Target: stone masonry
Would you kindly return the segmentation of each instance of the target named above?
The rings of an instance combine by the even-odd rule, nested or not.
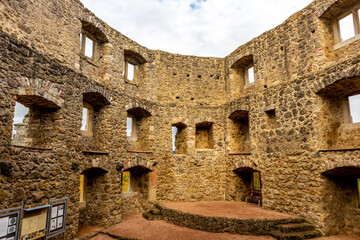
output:
[[[0,210],[18,206],[23,202],[26,208],[47,204],[48,198],[61,198],[67,195],[70,199],[67,223],[67,239],[74,239],[80,225],[98,225],[107,226],[121,221],[123,215],[146,211],[157,201],[243,201],[251,187],[251,172],[259,170],[261,177],[262,207],[303,217],[317,225],[324,234],[360,234],[360,211],[356,180],[360,178],[360,125],[350,121],[346,106],[348,96],[360,93],[360,43],[358,34],[351,42],[337,46],[333,25],[339,16],[359,3],[354,0],[316,0],[307,7],[288,18],[284,23],[241,46],[224,58],[186,56],[147,49],[113,29],[83,6],[79,0],[0,0],[0,181]],[[12,140],[13,121],[16,101],[30,108],[23,123],[15,126],[20,133]],[[94,42],[93,56],[85,56],[79,40],[83,33]],[[84,103],[91,105],[91,130],[81,131]],[[127,137],[126,124],[128,116],[133,116],[136,136]],[[123,172],[130,172],[130,190],[126,193],[122,187]],[[135,80],[126,79],[126,63],[135,65]],[[172,148],[172,126],[178,127],[175,155]],[[246,69],[254,67],[255,83],[248,83]],[[80,201],[80,176],[84,176],[84,201]]]

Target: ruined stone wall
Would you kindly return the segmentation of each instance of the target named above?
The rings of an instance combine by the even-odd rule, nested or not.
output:
[[[1,1],[0,6],[0,88],[0,147],[1,169],[0,209],[17,206],[23,201],[27,207],[45,204],[48,198],[60,198],[68,195],[70,199],[68,218],[69,240],[74,237],[80,223],[109,225],[120,221],[122,215],[143,211],[151,206],[152,201],[245,200],[250,184],[250,172],[235,171],[243,169],[261,171],[263,207],[302,216],[317,224],[326,233],[360,233],[357,227],[359,212],[350,196],[356,191],[351,178],[344,177],[333,179],[322,174],[332,169],[347,167],[359,168],[359,131],[356,125],[345,126],[343,108],[338,100],[360,90],[357,80],[360,74],[359,40],[335,51],[331,18],[339,11],[326,1],[316,1],[292,16],[282,24],[241,46],[224,59],[185,56],[147,49],[112,29],[86,9],[77,0],[55,1]],[[29,147],[18,147],[10,145],[15,100],[30,104],[32,124],[40,129]],[[134,167],[147,170],[137,178],[137,194],[125,197],[121,194],[121,172]],[[95,35],[100,46],[99,59],[91,59],[81,54],[79,36],[83,29]],[[126,117],[134,108],[149,113],[138,122],[138,140],[133,144],[126,136]],[[89,170],[101,171],[103,175],[92,178],[87,189],[87,208],[79,209],[79,175]],[[83,100],[94,106],[93,136],[85,136],[80,132]],[[246,62],[254,65],[256,83],[246,86],[236,74]],[[178,141],[186,145],[186,152],[172,153],[171,126],[185,126]],[[138,69],[137,80],[131,81],[124,79],[124,62],[128,59],[136,60]],[[230,115],[237,111],[247,112],[236,123]],[[199,127],[205,124],[212,126],[206,135]],[[340,8],[350,5],[353,1],[339,0]],[[248,133],[242,128],[247,120],[249,125]],[[346,91],[348,85],[354,87],[354,91]]]

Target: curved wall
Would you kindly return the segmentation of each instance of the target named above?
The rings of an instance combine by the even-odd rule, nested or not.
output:
[[[1,40],[0,77],[0,118],[1,124],[0,155],[2,166],[10,165],[10,174],[0,173],[0,208],[16,206],[23,201],[26,207],[46,204],[48,198],[60,198],[68,194],[70,198],[68,218],[69,240],[76,234],[79,223],[97,218],[97,224],[109,225],[120,221],[122,215],[148,209],[154,201],[244,200],[249,185],[247,178],[233,170],[251,168],[261,172],[263,207],[302,216],[314,222],[326,233],[360,233],[356,224],[360,217],[354,202],[356,190],[352,184],[343,194],[340,186],[352,180],[332,179],[321,174],[326,171],[341,166],[360,168],[357,127],[343,132],[340,127],[336,133],[328,132],[335,120],[327,118],[335,114],[330,101],[342,98],[334,93],[344,86],[343,79],[359,77],[359,40],[335,50],[330,16],[338,14],[335,2],[345,9],[354,2],[348,1],[315,1],[303,10],[293,15],[282,24],[241,46],[225,58],[210,58],[186,56],[147,49],[121,34],[96,17],[77,0],[51,1],[4,1],[0,4]],[[11,132],[15,101],[25,94],[30,98],[36,96],[35,91],[46,99],[49,93],[52,102],[61,103],[61,107],[55,110],[40,109],[37,121],[47,127],[42,134],[50,139],[41,145],[30,148],[11,145]],[[97,99],[88,99],[92,92],[105,97],[111,104],[95,107],[93,136],[85,136],[80,133],[83,101],[98,103]],[[94,182],[88,189],[104,188],[99,192],[90,194],[88,199],[98,199],[88,204],[94,211],[88,211],[79,204],[80,173],[92,168],[106,170],[103,177],[89,176]],[[141,143],[132,144],[126,136],[126,115],[140,108],[146,110],[150,116],[139,116]],[[140,189],[136,195],[124,197],[121,192],[121,174],[126,169],[140,169],[138,182]],[[99,42],[99,59],[89,59],[80,53],[80,34],[83,30]],[[185,126],[183,131],[186,154],[173,154],[171,143],[171,127],[180,123]],[[255,68],[255,84],[244,87],[240,83],[242,67],[250,58]],[[129,81],[123,77],[126,61],[138,63],[137,81]],[[245,150],[233,149],[234,140],[247,142]],[[210,139],[211,149],[203,149],[199,139]],[[244,121],[248,123],[248,133],[238,131]],[[269,125],[269,113],[276,115],[274,125]],[[235,120],[228,117],[237,110],[241,113]],[[338,82],[340,87],[328,88]],[[345,197],[350,192],[352,197]],[[341,227],[339,221],[345,222]]]

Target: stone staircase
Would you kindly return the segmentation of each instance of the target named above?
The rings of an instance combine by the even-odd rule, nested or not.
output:
[[[304,222],[300,223],[293,223],[283,224],[275,226],[276,230],[272,230],[270,233],[271,236],[277,239],[282,240],[289,240],[304,239],[308,239],[320,237],[322,236],[321,232],[317,230],[315,226],[309,223],[305,222],[305,219]]]

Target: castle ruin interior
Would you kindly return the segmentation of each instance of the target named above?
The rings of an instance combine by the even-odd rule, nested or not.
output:
[[[149,49],[140,45],[109,26],[82,5],[81,0],[0,0],[0,7],[0,154],[0,210],[15,207],[23,203],[27,208],[47,204],[49,198],[69,197],[67,216],[67,239],[74,239],[81,225],[94,225],[109,226],[120,222],[123,215],[149,211],[155,202],[244,201],[252,189],[260,196],[262,208],[295,215],[306,219],[315,225],[324,235],[341,234],[360,235],[360,107],[359,102],[360,90],[360,5],[358,0],[316,0],[302,10],[289,17],[285,22],[242,45],[224,58],[187,56]],[[18,107],[28,112],[20,122],[15,122],[14,115]]]

